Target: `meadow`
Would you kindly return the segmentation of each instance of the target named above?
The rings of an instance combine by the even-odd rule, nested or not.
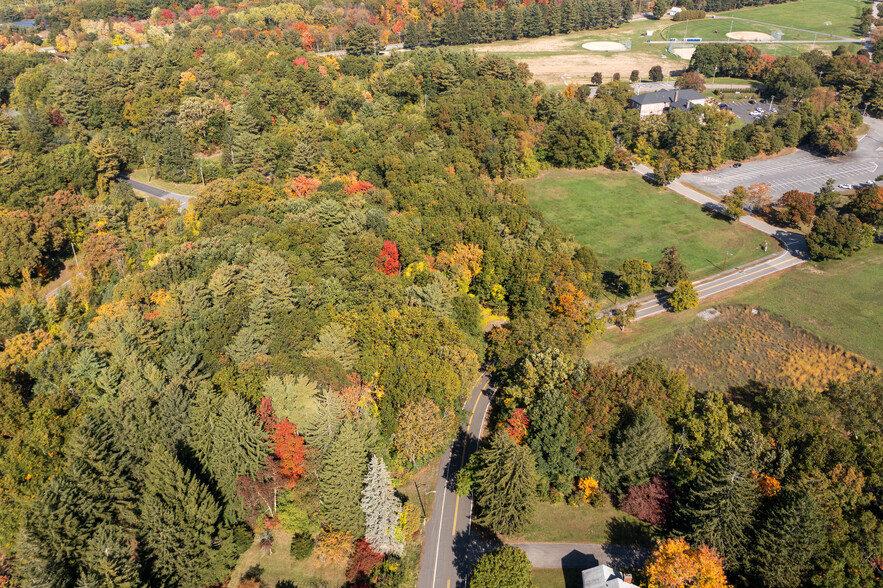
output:
[[[697,205],[670,191],[652,186],[631,172],[614,172],[599,168],[585,171],[557,170],[546,172],[539,178],[524,182],[530,203],[580,243],[593,248],[603,269],[615,272],[626,258],[639,257],[653,264],[660,260],[662,248],[677,246],[693,280],[723,271],[725,260],[729,268],[765,255],[760,246],[764,240],[760,234],[740,224],[734,224],[712,218]]]
[[[744,345],[735,339],[764,336],[753,327],[767,325],[779,334],[765,344],[784,362],[765,361],[769,369],[761,371],[773,382],[787,382],[787,372],[797,359],[807,362],[814,352],[817,358],[849,366],[851,360],[842,350],[854,353],[878,366],[883,366],[883,299],[880,288],[883,271],[883,246],[875,245],[847,259],[805,264],[776,275],[706,300],[696,309],[677,314],[667,314],[636,323],[621,333],[611,332],[586,348],[586,357],[593,362],[611,362],[625,366],[643,356],[656,357],[671,365],[684,367],[686,360],[699,362],[697,349],[681,343],[689,339],[700,341],[714,322],[706,323],[696,313],[711,307],[720,308],[724,305],[750,305],[760,310],[761,321],[745,321],[742,327],[734,324],[731,338],[718,336],[715,350],[701,351],[706,357],[730,353],[735,346]],[[736,383],[736,367],[726,363],[716,372],[693,376],[697,382],[713,382],[719,378],[728,378],[728,384]],[[742,379],[753,377],[754,366],[743,365]],[[790,359],[783,349],[799,350],[800,355]],[[808,344],[807,333],[817,339],[815,345]],[[714,327],[720,336],[725,327]]]

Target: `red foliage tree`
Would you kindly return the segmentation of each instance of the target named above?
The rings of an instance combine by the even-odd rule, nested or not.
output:
[[[375,188],[370,182],[359,180],[345,187],[345,191],[348,195],[352,195],[360,193],[363,193]]]
[[[298,478],[303,474],[304,470],[303,464],[305,453],[303,438],[296,434],[296,427],[285,418],[274,425],[275,431],[273,435],[274,453],[279,460],[281,473],[289,482],[289,486],[293,487]]]
[[[309,68],[308,61],[305,57],[299,57],[293,60],[293,65],[297,67],[302,67],[306,69],[308,69]]]
[[[508,435],[514,440],[516,444],[520,443],[527,433],[530,421],[526,414],[526,410],[522,408],[518,408],[513,411],[512,416],[507,421],[508,425],[506,429]]]
[[[367,584],[373,571],[383,561],[384,555],[374,552],[369,543],[364,538],[358,540],[355,545],[355,549],[352,554],[349,560],[346,571],[346,579],[349,584],[353,584],[360,585]]]
[[[780,212],[783,221],[788,224],[796,226],[809,223],[814,215],[816,210],[813,194],[796,190],[791,190],[784,193],[778,203],[783,207]]]
[[[383,273],[387,275],[396,275],[400,272],[401,266],[399,259],[399,253],[396,243],[385,239],[382,249],[375,262],[375,267]]]
[[[623,511],[653,525],[663,527],[668,523],[674,501],[673,487],[671,483],[657,475],[650,481],[644,484],[631,487],[620,505]]]

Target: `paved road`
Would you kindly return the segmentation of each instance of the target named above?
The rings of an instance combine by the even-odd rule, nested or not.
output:
[[[493,391],[488,385],[488,376],[482,372],[464,407],[470,410],[470,418],[465,430],[461,429],[455,442],[442,458],[437,483],[432,515],[425,528],[425,539],[417,588],[447,588],[465,586],[468,575],[475,562],[483,553],[496,545],[470,532],[472,501],[470,497],[460,497],[455,494],[456,474],[478,447]]]
[[[544,568],[557,568],[586,569],[599,565],[607,565],[616,569],[634,570],[643,566],[651,551],[647,548],[611,545],[564,543],[512,543],[512,545],[525,551],[533,567]]]
[[[179,208],[186,208],[194,197],[167,191],[147,183],[140,182],[122,174],[119,178],[128,182],[132,185],[133,189],[143,192],[149,195],[162,200],[172,199],[179,203]]]
[[[810,259],[804,236],[771,225],[753,216],[745,215],[738,221],[779,241],[785,250],[706,278],[693,282],[701,300],[804,263]],[[668,293],[664,292],[629,302],[639,304],[636,321],[668,311],[667,303]],[[677,181],[671,183],[667,188],[709,209],[722,214],[723,207],[719,202]],[[633,170],[643,176],[652,175],[652,170],[644,165],[637,165]],[[606,313],[613,309],[606,309]]]
[[[844,156],[827,158],[815,155],[801,149],[792,154],[761,161],[744,162],[740,168],[726,167],[708,171],[683,174],[679,181],[686,182],[714,195],[722,196],[735,186],[766,182],[771,185],[770,194],[775,198],[787,191],[794,189],[809,192],[816,192],[828,178],[833,178],[836,184],[856,184],[874,180],[883,170],[883,121],[865,116],[864,122],[870,126],[868,134],[860,138],[857,150]]]

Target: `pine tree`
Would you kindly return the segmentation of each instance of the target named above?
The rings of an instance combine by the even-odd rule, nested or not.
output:
[[[565,396],[560,390],[554,389],[543,394],[541,398],[530,407],[529,416],[531,423],[528,438],[528,442],[536,458],[538,474],[548,478],[551,483],[563,489],[571,487],[576,473],[576,463],[577,450],[576,437],[570,433],[572,411]]]
[[[662,250],[662,257],[653,269],[653,284],[658,287],[667,287],[689,279],[686,267],[681,260],[680,253],[676,247],[668,247]]]
[[[305,417],[301,430],[309,445],[315,447],[324,453],[334,440],[341,426],[344,413],[340,399],[336,393],[329,389],[317,398],[316,408],[314,413]]]
[[[601,481],[604,488],[615,495],[622,497],[630,487],[646,483],[656,473],[660,470],[669,447],[669,435],[667,430],[649,406],[637,414],[632,423],[619,431],[613,446],[612,454],[602,466],[601,473]]]
[[[729,570],[745,563],[749,550],[750,535],[758,500],[755,481],[750,475],[750,459],[741,451],[736,449],[711,464],[693,484],[689,502],[685,502],[678,513],[679,526],[688,536],[693,544],[705,544],[713,548],[725,559]]]
[[[401,556],[404,549],[404,542],[398,526],[402,511],[402,503],[395,495],[387,469],[383,459],[373,455],[364,482],[362,493],[361,507],[365,517],[365,537],[375,552]]]
[[[239,507],[235,491],[236,480],[239,476],[254,475],[263,465],[265,456],[270,452],[266,434],[253,411],[249,409],[244,400],[236,394],[217,395],[210,391],[200,390],[190,410],[190,426],[189,445],[211,478],[224,501],[222,505],[225,509],[224,517],[231,522],[239,516]]]
[[[316,359],[334,359],[348,372],[352,370],[359,358],[358,348],[349,337],[349,332],[343,325],[336,323],[331,323],[320,328],[319,339],[310,350],[304,353],[305,357]]]
[[[300,430],[304,428],[306,422],[318,412],[318,396],[320,391],[318,385],[307,377],[303,375],[296,377],[289,375],[282,376],[271,376],[264,383],[264,395],[271,399],[274,412],[280,418],[286,418]]]
[[[477,472],[475,482],[475,502],[481,509],[480,515],[475,518],[476,522],[487,526],[497,532],[506,534],[515,533],[522,529],[532,520],[535,510],[537,497],[536,492],[537,476],[534,456],[528,447],[516,444],[502,429],[494,435],[490,447],[481,451],[482,456],[481,469]]]
[[[223,265],[214,271],[207,285],[216,299],[222,299],[231,296],[235,291],[240,282],[240,277],[243,270],[242,266],[232,265]]]
[[[811,561],[826,543],[823,516],[815,500],[808,493],[786,492],[778,496],[775,503],[763,518],[752,547],[752,566],[757,585],[773,588],[784,588],[803,585],[807,574],[811,569]]]
[[[144,492],[141,507],[141,525],[139,541],[147,576],[159,585],[190,586],[208,585],[223,579],[217,572],[236,555],[234,546],[221,522],[221,508],[208,487],[197,479],[190,471],[185,469],[174,455],[162,446],[156,446],[146,469]]]
[[[346,531],[355,537],[363,535],[365,524],[364,515],[360,507],[360,500],[363,479],[367,464],[367,450],[363,436],[356,428],[352,421],[346,420],[323,456],[324,461],[319,478],[319,491],[322,498],[322,516],[325,524],[338,531]]]

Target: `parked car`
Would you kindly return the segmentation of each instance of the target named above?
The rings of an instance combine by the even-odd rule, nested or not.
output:
[[[750,100],[749,99],[748,103],[754,105],[752,104],[756,104],[756,100],[752,100],[754,99]]]
[[[847,190],[851,189],[851,186],[847,184],[839,184],[837,187],[838,189]]]
[[[731,107],[727,104],[720,104],[720,109],[731,110]]]
[[[731,167],[735,168],[739,168],[743,165],[740,163],[736,163]]]

